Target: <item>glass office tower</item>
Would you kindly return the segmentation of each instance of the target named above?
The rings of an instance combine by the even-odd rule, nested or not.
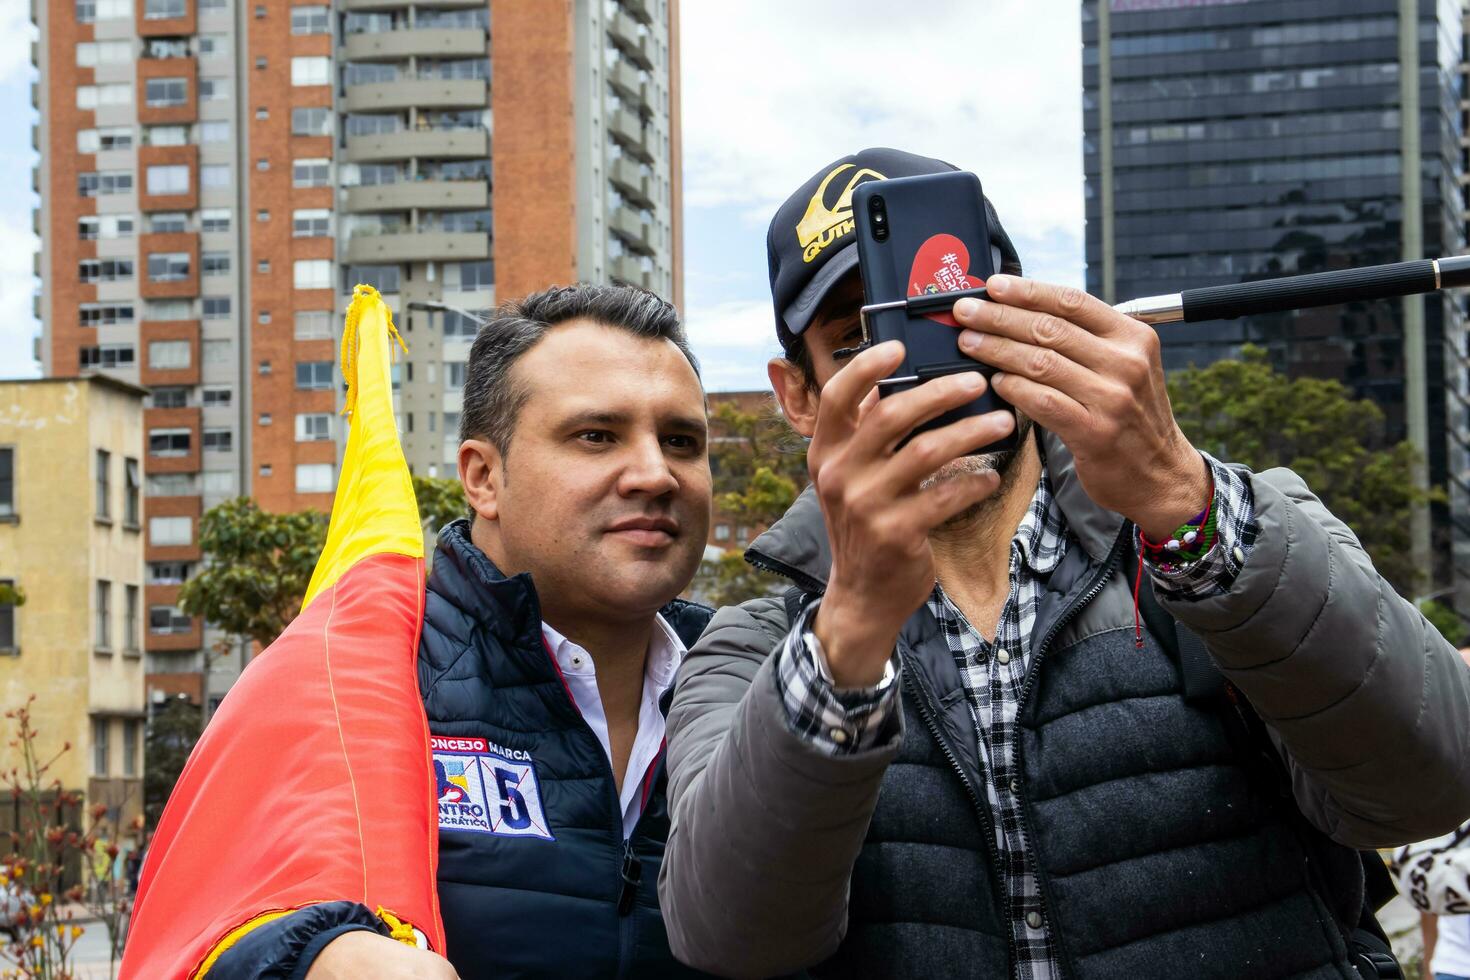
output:
[[[1464,11],[1457,0],[1087,0],[1082,5],[1088,289],[1112,302],[1194,287],[1459,253],[1465,247],[1463,59]],[[1448,491],[1449,501],[1416,521],[1415,541],[1433,575],[1423,592],[1452,589],[1461,612],[1470,612],[1470,480],[1465,299],[1456,294],[1161,328],[1167,369],[1234,357],[1247,342],[1267,349],[1275,366],[1293,376],[1333,377],[1383,408],[1391,437],[1412,439],[1424,452],[1427,481]]]

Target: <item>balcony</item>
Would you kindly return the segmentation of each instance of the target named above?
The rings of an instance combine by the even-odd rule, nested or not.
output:
[[[410,57],[485,57],[487,49],[487,38],[482,31],[458,29],[417,29],[355,34],[347,36],[345,46],[345,59],[356,61],[401,60]]]
[[[646,34],[640,34],[637,23],[625,13],[618,13],[607,19],[608,34],[614,43],[624,55],[644,69],[652,69],[653,63],[651,56],[651,38]]]
[[[636,115],[625,110],[614,110],[608,114],[606,122],[609,134],[627,151],[644,162],[651,163],[652,157],[647,144],[642,120]]]
[[[488,105],[488,83],[481,79],[405,79],[394,82],[353,85],[346,88],[345,105],[348,112],[370,112],[406,109],[416,107],[422,109],[484,107]]]
[[[484,233],[435,231],[431,232],[396,232],[377,234],[367,234],[360,232],[353,234],[347,245],[347,261],[356,264],[392,263],[431,261],[470,261],[487,259],[489,255],[489,235]]]
[[[464,210],[486,208],[489,201],[489,187],[484,181],[410,181],[399,183],[347,188],[345,209],[349,212],[403,211],[413,208],[444,210]]]
[[[627,62],[619,60],[607,70],[607,80],[612,86],[625,100],[640,104],[647,103],[645,83],[637,69]]]
[[[483,158],[489,155],[490,143],[488,130],[469,129],[400,131],[400,132],[351,137],[347,139],[347,160],[354,162],[378,162],[407,159],[415,157],[445,159]]]
[[[610,161],[607,167],[608,177],[624,198],[651,209],[654,203],[651,184],[653,180],[652,176],[643,172],[639,166],[626,159],[620,158]]]
[[[626,10],[636,19],[646,25],[651,25],[653,21],[648,0],[620,0],[621,6]]]
[[[360,11],[406,9],[412,0],[339,0],[337,8],[344,11]],[[440,9],[461,9],[485,6],[485,0],[429,0],[414,5],[420,7],[430,7]]]
[[[612,278],[620,282],[645,288],[651,288],[651,273],[643,269],[636,259],[626,256],[613,257],[609,262],[609,272]]]
[[[650,231],[650,226],[629,208],[618,207],[610,210],[608,218],[608,227],[627,247],[640,254],[653,255]]]

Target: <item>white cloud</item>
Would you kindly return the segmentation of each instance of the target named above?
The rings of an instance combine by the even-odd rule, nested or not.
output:
[[[900,7],[880,0],[854,0],[841,4],[798,4],[763,0],[741,4],[683,3],[681,39],[685,200],[694,206],[741,204],[749,220],[763,224],[782,199],[825,163],[863,146],[889,145],[941,158],[978,174],[1013,235],[1041,236],[1063,229],[1079,240],[1082,230],[1080,13],[1072,0],[989,0],[982,4],[940,0]]]
[[[39,369],[32,357],[33,338],[39,331],[39,323],[33,318],[31,305],[34,283],[31,257],[39,248],[39,240],[30,229],[7,219],[0,222],[0,378],[39,376]]]
[[[28,4],[19,0],[0,5],[0,83],[9,81],[15,76],[31,72],[30,57],[30,44],[38,35],[37,29],[30,21]]]

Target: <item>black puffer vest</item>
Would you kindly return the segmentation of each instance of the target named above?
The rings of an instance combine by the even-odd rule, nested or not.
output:
[[[1358,856],[1309,826],[1271,773],[1228,732],[1219,713],[1185,700],[1179,664],[1148,630],[1137,647],[1131,584],[1121,571],[1132,530],[1088,502],[1065,464],[1070,458],[1055,441],[1047,443],[1053,487],[1077,539],[1048,581],[1032,637],[1032,658],[1021,697],[1018,758],[1025,836],[1037,866],[1048,928],[1066,977],[1361,978],[1349,961],[1347,941],[1362,909],[1363,878]],[[886,772],[864,847],[853,869],[847,937],[832,958],[811,972],[819,977],[953,975],[1010,977],[1013,958],[1000,868],[973,720],[956,663],[926,607],[910,619],[900,637],[905,734],[899,755]],[[757,565],[788,574],[805,592],[821,591],[825,542],[815,501],[808,496],[782,519],[812,522],[808,529],[775,526],[747,555]]]
[[[657,761],[644,809],[632,839],[624,843],[621,810],[611,768],[599,741],[575,707],[544,644],[538,598],[528,575],[505,578],[469,540],[467,522],[459,521],[441,531],[429,581],[417,670],[433,744],[440,803],[438,890],[450,959],[463,977],[654,977],[699,975],[672,960],[655,889],[669,826],[663,756]],[[705,607],[677,601],[661,612],[688,646],[698,637],[712,613]]]

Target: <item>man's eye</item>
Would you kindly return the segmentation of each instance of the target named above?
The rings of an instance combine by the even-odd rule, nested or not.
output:
[[[579,433],[577,437],[578,440],[593,444],[605,444],[611,440],[611,434],[605,431],[599,430],[590,430]]]
[[[676,435],[665,438],[665,443],[674,449],[691,451],[699,449],[699,442],[695,437],[687,435]]]

